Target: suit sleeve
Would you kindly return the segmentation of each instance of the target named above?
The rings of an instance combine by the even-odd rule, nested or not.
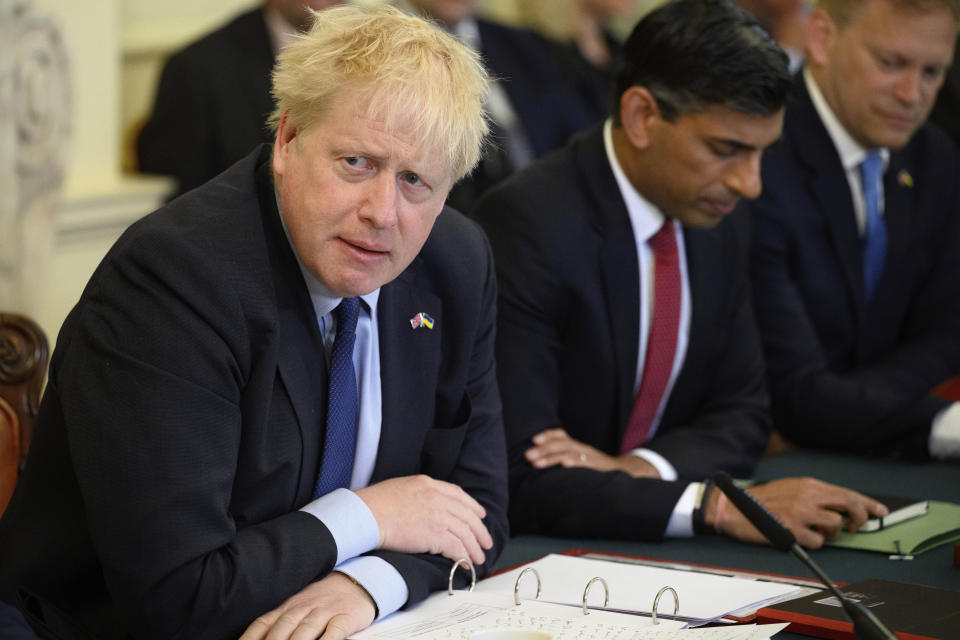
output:
[[[476,241],[455,243],[452,247],[471,275],[457,284],[459,300],[472,300],[457,311],[472,316],[471,320],[461,324],[473,330],[458,338],[467,341],[467,373],[463,409],[464,440],[457,451],[452,471],[439,479],[458,485],[481,504],[487,513],[483,521],[493,540],[493,547],[485,552],[485,563],[475,568],[479,579],[491,572],[508,538],[507,505],[506,450],[504,441],[501,402],[497,384],[494,351],[497,287],[489,244],[471,221],[471,235]],[[440,556],[425,554],[407,554],[390,551],[376,551],[371,554],[381,557],[398,569],[407,584],[409,595],[406,606],[418,603],[434,591],[447,588],[452,562]],[[469,571],[457,570],[455,578],[455,589],[469,584]]]
[[[911,457],[927,456],[927,442],[933,417],[949,403],[928,394],[929,390],[958,371],[956,327],[960,325],[958,309],[960,274],[958,224],[960,209],[954,202],[952,220],[940,233],[940,247],[927,247],[935,256],[928,276],[915,295],[896,347],[870,362],[846,371],[833,370],[793,272],[795,244],[800,241],[781,217],[791,210],[774,189],[765,189],[764,195],[750,205],[754,227],[751,268],[755,310],[768,363],[768,374],[776,425],[787,438],[799,444],[862,453],[886,453],[897,450]]]
[[[270,348],[268,344],[250,346],[252,326],[240,320],[251,313],[239,302],[229,264],[211,264],[203,246],[153,235],[134,250],[110,254],[90,283],[83,305],[73,313],[61,360],[51,382],[61,402],[75,472],[86,509],[87,525],[117,610],[125,613],[125,626],[144,638],[235,638],[255,618],[333,568],[337,553],[331,534],[319,520],[288,505],[277,505],[272,516],[257,523],[235,521],[230,508],[246,420],[260,399],[245,397],[253,348]],[[264,441],[262,447],[285,446]]]
[[[559,416],[563,330],[569,304],[562,283],[557,280],[554,260],[564,260],[563,252],[544,246],[543,237],[531,222],[522,203],[507,196],[499,189],[482,200],[475,214],[490,238],[497,267],[499,293],[497,337],[497,368],[503,402],[511,487],[510,520],[515,533],[538,533],[559,536],[591,536],[613,538],[658,540],[663,536],[669,517],[684,488],[682,484],[649,479],[636,479],[623,472],[601,472],[588,469],[555,467],[536,470],[523,457],[534,435],[547,428],[564,428]]]

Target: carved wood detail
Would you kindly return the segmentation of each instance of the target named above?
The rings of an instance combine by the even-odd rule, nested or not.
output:
[[[39,403],[45,377],[49,353],[48,343],[44,333],[36,323],[26,317],[11,313],[0,313],[0,514],[5,507],[13,491],[19,472],[25,462],[39,408]]]

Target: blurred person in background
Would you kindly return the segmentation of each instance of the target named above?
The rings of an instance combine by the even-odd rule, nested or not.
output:
[[[735,2],[752,13],[776,41],[788,56],[790,64],[790,71],[795,74],[802,66],[804,58],[804,29],[807,18],[812,8],[812,0],[735,0]]]
[[[590,119],[566,84],[558,67],[547,51],[543,39],[534,32],[511,27],[480,18],[477,14],[479,0],[402,0],[396,3],[400,8],[431,19],[479,53],[494,79],[488,95],[487,110],[491,120],[493,135],[484,152],[484,157],[472,174],[455,185],[448,198],[448,204],[463,212],[469,212],[481,194],[514,172],[529,165],[534,159],[563,145],[569,137],[590,124]]]
[[[312,12],[341,4],[345,0],[265,0],[262,4],[236,17],[218,29],[189,44],[168,58],[162,71],[152,112],[139,134],[136,144],[138,168],[141,172],[172,176],[177,182],[173,197],[202,184],[248,154],[256,145],[274,140],[266,122],[274,106],[270,92],[272,71],[277,53],[299,33],[307,30],[312,22]]]
[[[579,98],[592,124],[607,117],[610,108],[615,65],[623,44],[611,31],[609,23],[614,18],[635,15],[638,10],[638,0],[527,0],[517,4],[521,18],[525,24],[545,36],[550,50],[575,95]]]

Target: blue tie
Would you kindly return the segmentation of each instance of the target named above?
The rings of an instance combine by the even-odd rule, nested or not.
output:
[[[337,322],[337,331],[331,353],[326,432],[321,464],[313,497],[315,499],[338,488],[348,488],[351,480],[355,453],[358,409],[358,396],[356,378],[353,363],[353,351],[356,335],[356,328],[359,312],[359,298],[344,298],[334,311]]]
[[[880,212],[880,204],[882,185],[883,159],[879,152],[872,152],[867,154],[860,166],[866,209],[866,223],[862,239],[862,249],[865,295],[868,302],[872,299],[883,272],[887,245],[887,232],[883,217]]]

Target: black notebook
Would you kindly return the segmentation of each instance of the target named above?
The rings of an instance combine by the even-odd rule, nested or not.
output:
[[[960,640],[960,591],[879,579],[871,579],[850,584],[840,589],[845,595],[867,607],[892,631],[903,640]],[[759,623],[789,622],[788,631],[827,638],[848,638],[854,640],[853,628],[836,598],[826,591],[783,602],[760,609],[757,614]]]

